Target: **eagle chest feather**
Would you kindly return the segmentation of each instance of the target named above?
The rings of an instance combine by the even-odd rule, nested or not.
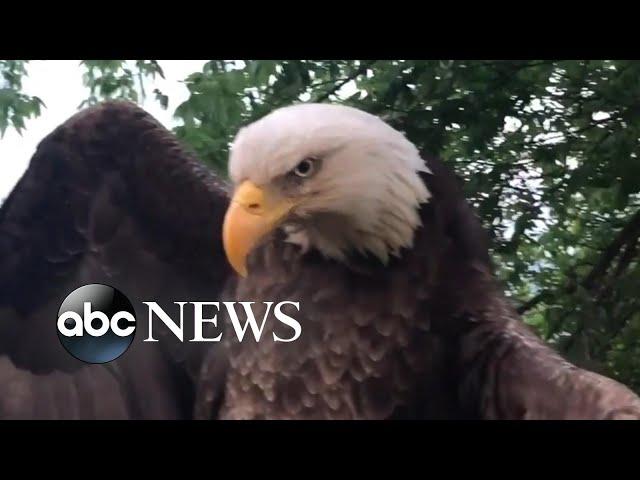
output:
[[[223,418],[379,419],[416,414],[415,406],[419,404],[422,411],[444,407],[443,388],[436,388],[433,383],[444,377],[444,350],[442,342],[430,330],[430,320],[416,284],[411,283],[408,272],[403,270],[395,274],[364,276],[350,272],[341,265],[325,261],[316,263],[298,255],[294,246],[271,242],[255,252],[251,259],[251,282],[240,281],[234,295],[238,301],[253,300],[256,319],[262,319],[266,301],[300,301],[300,310],[282,310],[298,320],[303,328],[300,338],[290,343],[273,343],[273,332],[281,338],[291,337],[289,326],[267,320],[261,341],[257,344],[251,336],[239,343],[234,336],[229,345],[230,367],[221,414]]]

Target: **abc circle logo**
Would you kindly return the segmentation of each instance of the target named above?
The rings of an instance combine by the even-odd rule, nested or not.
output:
[[[136,322],[135,311],[131,303],[124,294],[111,286],[100,284],[89,284],[76,289],[67,296],[60,307],[57,320],[58,337],[63,347],[74,357],[87,363],[100,364],[115,360],[127,351],[135,336]]]

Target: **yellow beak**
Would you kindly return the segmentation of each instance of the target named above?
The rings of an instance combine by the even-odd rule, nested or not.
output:
[[[226,255],[232,267],[242,276],[247,276],[246,258],[259,240],[279,225],[293,207],[294,203],[269,189],[260,188],[250,181],[244,181],[235,191],[230,205],[226,213],[223,226],[223,242]]]

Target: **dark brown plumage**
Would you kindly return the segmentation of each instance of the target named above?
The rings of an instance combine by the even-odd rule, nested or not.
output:
[[[463,419],[581,419],[640,418],[640,400],[629,390],[614,381],[570,365],[543,343],[520,320],[492,276],[483,229],[461,195],[453,175],[436,158],[428,161],[434,176],[423,176],[435,198],[421,210],[423,226],[419,231],[414,248],[388,267],[363,265],[355,271],[314,254],[300,255],[297,247],[283,242],[277,233],[251,255],[249,269],[251,276],[239,282],[231,297],[261,301],[299,300],[302,306],[296,318],[302,323],[304,335],[295,343],[274,345],[270,342],[232,345],[229,356],[231,364],[220,414],[222,418],[386,419],[391,418]]]
[[[78,113],[41,141],[28,169],[0,211],[0,418],[190,418],[194,391],[185,366],[189,358],[180,344],[169,337],[158,343],[145,343],[146,311],[140,301],[155,300],[170,311],[174,300],[216,297],[228,270],[218,233],[227,202],[223,185],[179,146],[175,138],[144,111],[128,103],[107,103]],[[87,365],[71,357],[60,345],[54,325],[60,303],[74,289],[86,283],[107,283],[123,291],[134,303],[139,320],[134,344],[124,356],[109,365]],[[195,347],[189,352],[198,363]]]
[[[351,259],[350,268],[284,242],[280,232],[271,235],[249,256],[250,277],[237,281],[228,268],[219,236],[227,202],[226,187],[180,148],[172,136],[139,108],[125,103],[107,103],[76,115],[42,142],[28,170],[0,212],[0,417],[11,418],[412,418],[640,418],[640,399],[624,386],[570,365],[534,336],[520,320],[494,281],[484,231],[465,201],[453,175],[436,159],[427,160],[433,174],[423,177],[434,198],[420,210],[423,226],[417,231],[414,247],[386,267],[364,259]],[[302,337],[293,343],[254,342],[249,334],[241,344],[230,335],[224,344],[181,344],[168,337],[157,343],[143,343],[144,333],[137,333],[133,348],[108,367],[75,362],[60,346],[53,327],[59,303],[75,286],[102,281],[123,290],[138,309],[142,300],[156,300],[171,311],[171,302],[185,299],[254,301],[256,318],[261,318],[261,301],[300,300],[301,312],[290,312],[302,325]]]

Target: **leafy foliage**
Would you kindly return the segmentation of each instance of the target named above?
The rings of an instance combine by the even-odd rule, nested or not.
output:
[[[146,95],[144,81],[146,77],[154,78],[158,75],[164,78],[164,73],[156,60],[137,60],[131,66],[128,61],[116,60],[85,60],[81,63],[87,68],[83,78],[83,83],[90,89],[90,97],[81,103],[80,107],[93,105],[104,99],[126,99],[134,102],[143,101]],[[166,108],[168,99],[156,89],[154,92],[159,102]]]
[[[44,105],[41,99],[35,96],[28,96],[21,92],[22,86],[22,79],[26,74],[25,61],[17,60],[0,60],[0,138],[3,136],[8,126],[13,126],[20,134],[25,127],[24,119],[40,116],[41,108]]]
[[[497,270],[515,304],[541,335],[576,362],[620,379],[640,391],[640,158],[640,61],[579,61],[434,61],[370,60],[352,61],[262,60],[230,61],[214,60],[184,80],[191,96],[174,111],[181,124],[174,132],[208,164],[225,173],[229,144],[240,127],[281,106],[300,101],[334,102],[352,105],[383,117],[427,153],[439,155],[454,168],[493,241],[493,256]],[[163,73],[155,61],[137,61],[134,72],[121,61],[86,61],[85,81],[91,92],[90,104],[102,98],[124,97],[138,102],[146,77]],[[0,98],[0,123],[8,118]],[[155,97],[166,105],[167,99],[158,90]],[[6,62],[1,63],[0,71],[11,71]],[[12,70],[25,73],[17,61]],[[19,82],[10,90],[19,96]]]

